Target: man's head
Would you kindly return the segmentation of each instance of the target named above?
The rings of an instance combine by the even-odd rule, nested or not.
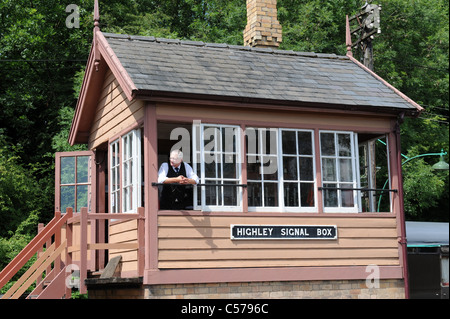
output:
[[[170,154],[170,162],[171,166],[176,167],[178,167],[181,163],[183,159],[183,153],[179,150],[173,150]]]

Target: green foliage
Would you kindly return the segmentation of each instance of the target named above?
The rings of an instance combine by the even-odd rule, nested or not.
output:
[[[310,0],[278,0],[279,21],[283,29],[283,42],[280,48],[300,51],[345,54],[346,50],[345,43],[345,17],[347,14],[352,15],[361,5],[361,1],[355,0],[336,0],[332,1]]]
[[[405,207],[405,212],[409,220],[448,221],[449,215],[449,171],[440,172],[431,170],[431,166],[439,161],[439,156],[427,156],[412,160],[403,166]],[[436,121],[440,116],[435,116],[429,119],[407,119],[402,126],[402,145],[403,153],[410,158],[421,154],[438,153],[443,149],[448,152],[449,148],[449,134],[448,125],[443,125]],[[446,162],[450,161],[448,155],[443,157]]]
[[[449,0],[379,0],[383,7],[381,15],[382,34],[374,40],[374,62],[376,72],[413,100],[425,107],[425,111],[419,119],[406,119],[401,128],[402,142],[402,153],[410,157],[421,154],[436,153],[443,149],[448,152],[449,146],[448,112],[449,102]],[[449,221],[449,191],[448,172],[435,172],[430,169],[440,158],[435,156],[413,160],[403,167],[405,199],[405,210],[408,220],[424,220]],[[449,160],[447,155],[444,160]]]
[[[18,229],[21,225],[20,233],[29,233],[31,230],[29,224],[22,224],[32,216],[37,217],[39,214],[43,200],[39,181],[37,181],[28,168],[20,163],[18,156],[10,156],[15,153],[14,147],[6,146],[0,135],[0,237],[9,237],[13,234],[12,230]],[[37,227],[35,223],[33,227]]]
[[[429,211],[430,209],[438,207],[439,201],[445,190],[445,182],[439,174],[446,174],[448,180],[448,172],[444,173],[436,173],[422,158],[406,163],[404,169],[404,194],[407,199],[405,202],[405,211],[408,212],[409,219],[417,218],[421,213]],[[433,216],[426,216],[429,221],[432,217],[436,218],[436,212]],[[448,214],[448,209],[444,211]]]

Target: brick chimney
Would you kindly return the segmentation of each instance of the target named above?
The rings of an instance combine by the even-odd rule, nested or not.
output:
[[[277,0],[247,0],[247,25],[244,31],[244,45],[261,48],[278,48],[282,40],[282,28],[277,18]]]

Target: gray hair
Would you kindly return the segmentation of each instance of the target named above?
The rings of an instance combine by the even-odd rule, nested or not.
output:
[[[177,158],[182,160],[183,158],[183,152],[177,149],[176,150],[172,150],[170,154],[171,155],[175,153],[177,156]]]

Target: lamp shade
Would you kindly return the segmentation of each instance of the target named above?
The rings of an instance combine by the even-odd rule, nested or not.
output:
[[[432,166],[433,169],[438,170],[449,170],[449,164],[445,162],[442,155],[440,157],[440,161]]]

